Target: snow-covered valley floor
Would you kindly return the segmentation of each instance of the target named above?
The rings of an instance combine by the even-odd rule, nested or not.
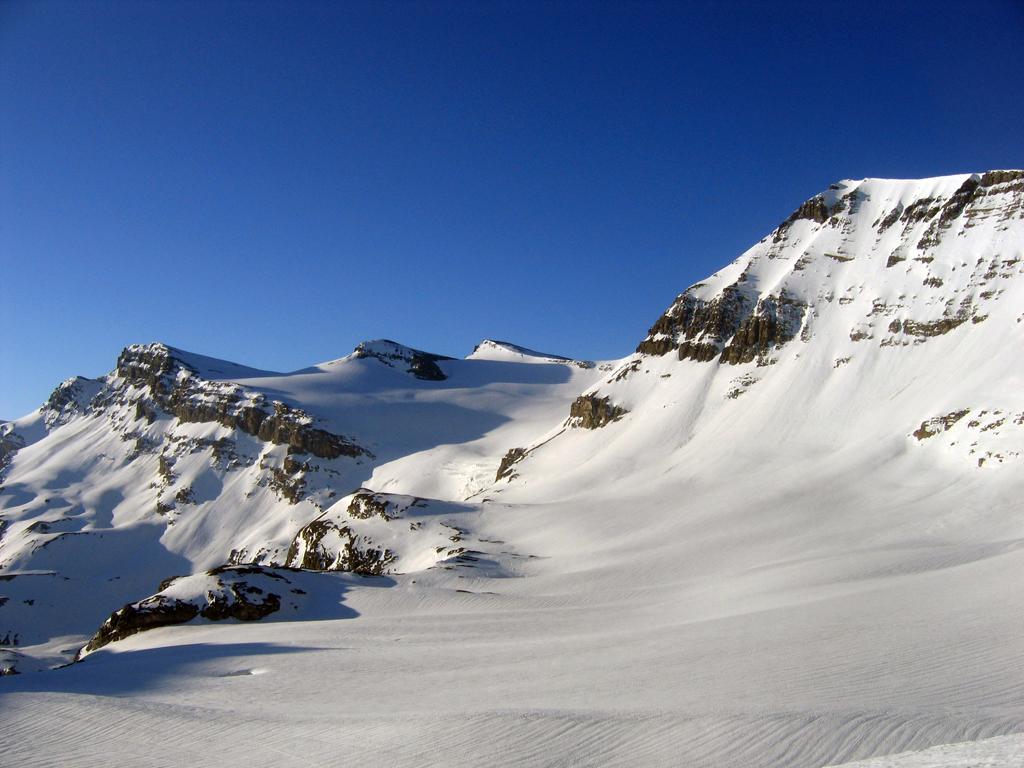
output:
[[[527,541],[531,531],[547,530],[555,546],[539,547],[517,578],[474,577],[469,569],[375,578],[307,573],[304,588],[317,593],[323,616],[338,602],[339,618],[170,627],[137,635],[98,651],[72,668],[5,679],[0,690],[0,745],[7,765],[92,765],[101,753],[115,764],[240,766],[268,760],[279,765],[608,765],[821,766],[877,755],[1024,731],[1021,574],[1024,564],[1020,541],[954,546],[907,542],[902,547],[869,547],[840,558],[809,550],[807,556],[766,561],[767,540],[754,538],[712,550],[698,530],[669,525],[625,552],[614,547],[567,572],[555,568],[560,548],[581,544],[549,533],[591,521],[589,548],[616,526],[646,527],[655,515],[642,504],[599,503],[492,509],[482,515],[488,537]],[[672,529],[696,542],[693,547],[658,546]],[[795,502],[795,517],[816,504]]]

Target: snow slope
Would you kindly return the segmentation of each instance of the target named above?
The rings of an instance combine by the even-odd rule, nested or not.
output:
[[[257,623],[196,618],[101,645],[71,668],[4,679],[0,686],[0,750],[19,765],[89,765],[101,754],[148,765],[242,765],[271,756],[277,764],[819,766],[1024,732],[1022,617],[1024,385],[1024,172],[991,172],[916,181],[846,180],[813,198],[734,263],[680,295],[629,357],[607,364],[580,363],[499,342],[482,342],[467,360],[451,360],[386,342],[367,342],[346,358],[290,374],[246,370],[160,346],[129,348],[109,378],[68,384],[41,411],[0,428],[11,446],[1,501],[1,620],[22,638],[5,652],[25,670],[71,656],[119,605],[217,605],[216,565],[255,562],[260,601],[282,579],[292,584],[279,610]],[[1001,763],[1014,764],[1016,741],[978,743]],[[286,569],[357,569],[374,577]],[[156,589],[161,578],[192,575]]]
[[[975,742],[943,745],[924,750],[904,753],[846,764],[838,768],[960,768],[967,766],[974,768],[998,768],[1002,766],[1024,765],[1024,738],[1017,736],[996,737]]]

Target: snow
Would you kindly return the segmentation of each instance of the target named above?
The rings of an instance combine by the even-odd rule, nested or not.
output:
[[[586,361],[574,361],[563,356],[540,352],[508,342],[483,339],[465,359],[472,360],[491,360],[530,363],[570,363],[585,367],[589,367],[593,364]]]
[[[977,742],[942,745],[919,751],[909,752],[846,764],[838,768],[967,768],[1001,768],[1005,766],[1013,766],[1024,765],[1024,737],[1017,735],[985,739]]]
[[[893,211],[932,197],[947,202],[971,175],[914,181],[847,180],[822,194],[827,206],[847,201],[834,221],[794,220],[779,237],[770,235],[686,295],[707,302],[734,284],[756,304],[781,293],[806,306],[793,339],[758,360],[734,366],[641,355],[591,365],[486,339],[466,360],[439,360],[445,380],[419,380],[401,363],[417,352],[390,341],[292,374],[273,374],[173,351],[200,376],[306,412],[315,426],[344,435],[373,455],[310,461],[304,500],[292,505],[267,485],[270,469],[284,466],[288,449],[212,422],[182,424],[162,413],[149,424],[129,403],[48,420],[46,408],[4,427],[25,437],[2,481],[0,547],[0,639],[9,626],[22,635],[13,664],[26,673],[0,680],[0,754],[15,765],[248,765],[253,764],[510,765],[879,766],[1019,765],[1022,733],[1024,520],[1019,513],[1024,435],[1023,363],[1024,243],[1020,195],[997,185],[934,235],[933,217],[882,226]],[[343,523],[395,553],[397,567],[385,577],[291,571],[308,597],[258,623],[199,621],[145,632],[103,647],[70,668],[32,673],[31,667],[67,661],[114,609],[153,594],[164,577],[194,574],[169,587],[190,599],[206,590],[203,572],[228,560],[232,549],[282,562],[295,533],[317,518]],[[569,406],[582,392],[605,396],[629,412],[599,430],[566,427]],[[351,518],[350,503],[360,487],[392,497],[394,517]],[[512,448],[527,449],[510,479],[494,480],[501,458]],[[964,322],[930,337],[912,329],[960,313]],[[187,487],[195,498],[160,516],[153,507]],[[211,444],[222,437],[234,440],[234,455],[217,458]],[[160,476],[160,451],[171,457],[171,481]]]

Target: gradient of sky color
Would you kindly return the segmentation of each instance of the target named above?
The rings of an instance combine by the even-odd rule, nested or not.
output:
[[[437,3],[3,2],[0,6],[0,416],[12,418],[32,410],[62,378],[108,372],[125,343],[156,341],[265,368],[289,370],[347,354],[361,339],[386,337],[439,353],[463,356],[484,336],[578,357],[611,358],[626,355],[678,292],[733,259],[807,198],[839,178],[930,176],[1022,165],[1024,2],[989,2]]]

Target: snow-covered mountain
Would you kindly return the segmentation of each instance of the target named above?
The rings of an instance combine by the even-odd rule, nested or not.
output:
[[[254,745],[230,757],[250,761],[267,742],[297,757],[323,759],[350,745],[382,755],[380,763],[648,764],[820,766],[955,741],[1024,732],[1021,659],[1024,421],[1024,171],[997,171],[913,181],[846,180],[815,196],[733,263],[682,293],[625,359],[592,364],[486,339],[463,361],[383,341],[365,342],[344,358],[287,374],[257,370],[157,344],[127,347],[106,378],[67,380],[36,413],[0,425],[0,665],[22,672],[83,656],[74,668],[3,682],[25,718],[0,718],[0,728],[24,727],[34,717],[63,733],[48,712],[57,706],[92,723],[118,715],[105,735],[132,750],[133,734],[179,722],[212,740],[237,727],[237,702],[213,677],[270,670],[247,685],[244,734]],[[140,706],[105,703],[90,715],[62,693],[39,697],[33,680],[47,680],[42,689],[97,694],[127,690]],[[170,762],[213,761],[172,739]],[[329,704],[333,720],[305,700],[312,685]],[[200,709],[157,712],[186,693]],[[128,665],[147,682],[110,684]],[[102,742],[83,740],[83,765]],[[351,687],[372,686],[372,695],[346,696]]]

